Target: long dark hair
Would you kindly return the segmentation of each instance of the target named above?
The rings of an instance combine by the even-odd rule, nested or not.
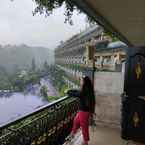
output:
[[[92,82],[88,76],[84,76],[83,78],[82,76],[83,82],[80,94],[80,96],[84,98],[86,101],[86,105],[90,108],[92,113],[94,113],[95,105],[95,99],[94,88]]]

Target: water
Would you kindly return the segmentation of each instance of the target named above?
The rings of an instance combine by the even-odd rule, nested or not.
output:
[[[41,97],[30,94],[25,95],[21,93],[13,93],[11,96],[0,97],[0,124],[2,124],[14,119],[24,114],[32,111],[48,103],[47,101],[46,101],[42,98]]]
[[[42,97],[41,97],[36,93],[38,95],[35,95],[31,93],[26,94],[20,93],[16,92],[18,93],[8,93],[4,95],[0,95],[0,125],[4,123],[6,123],[15,119],[18,117],[20,117],[25,114],[30,112],[34,111],[40,107],[49,103],[47,100]],[[48,95],[57,95],[57,93],[54,88],[49,81],[49,80],[42,79],[41,81],[43,85],[45,84],[48,88],[50,94]],[[40,88],[37,86],[35,91],[33,92],[37,92]]]

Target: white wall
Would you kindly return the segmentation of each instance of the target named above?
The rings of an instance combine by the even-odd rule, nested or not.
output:
[[[103,122],[107,125],[115,125],[120,126],[120,122],[121,116],[120,111],[121,103],[121,99],[120,95],[123,91],[123,76],[121,72],[95,72],[95,85],[96,103],[96,117],[97,123],[99,122]]]
[[[102,93],[104,94],[108,93],[106,94],[121,94],[123,90],[123,76],[121,72],[96,72],[95,75],[95,92],[96,90],[99,94],[99,91],[102,95]]]

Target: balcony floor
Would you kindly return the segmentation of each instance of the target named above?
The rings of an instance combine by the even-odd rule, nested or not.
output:
[[[119,129],[115,129],[104,127],[100,127],[99,126],[92,128],[91,126],[90,129],[90,140],[89,145],[126,145],[126,142],[120,138],[120,133]],[[71,142],[72,143],[68,142],[64,144],[66,145],[81,145],[82,139],[80,131],[79,130],[75,137]]]

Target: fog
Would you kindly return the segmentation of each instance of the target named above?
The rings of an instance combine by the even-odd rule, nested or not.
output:
[[[64,13],[64,7],[58,9],[50,16],[46,18],[45,17],[44,15],[38,15],[32,16],[32,12],[36,6],[34,2],[31,0],[15,0],[12,2],[9,0],[0,0],[1,1],[0,10],[0,45],[8,45],[6,44],[15,45],[26,44],[30,46],[41,46],[46,47],[50,49],[54,49],[60,42],[62,40],[64,41],[73,35],[79,32],[84,29],[86,25],[85,20],[85,16],[82,14],[78,15],[77,13],[74,14],[73,19],[74,24],[73,26],[64,23],[65,16],[63,15]]]

